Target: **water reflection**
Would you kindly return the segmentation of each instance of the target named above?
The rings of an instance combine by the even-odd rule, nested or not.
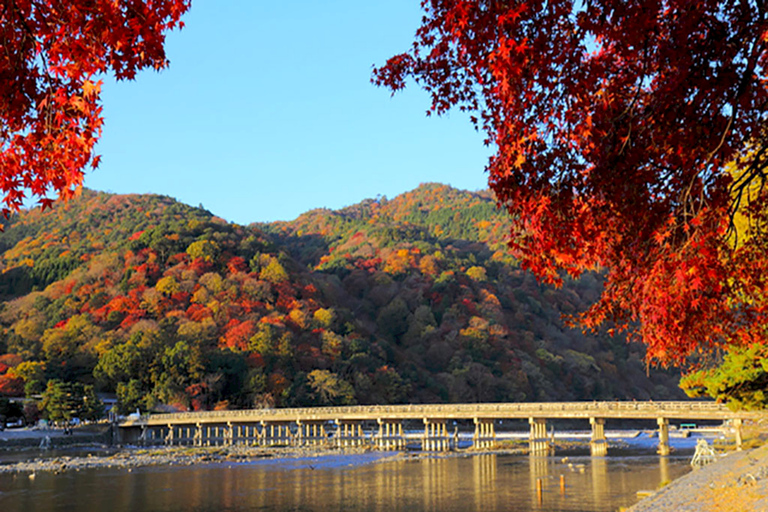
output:
[[[593,506],[603,501],[610,495],[611,485],[608,474],[608,462],[606,457],[593,457],[590,462],[590,469],[592,484],[592,494],[590,502]]]
[[[473,490],[475,507],[475,511],[496,510],[499,508],[497,482],[498,456],[494,454],[476,456],[472,458],[473,468],[473,482],[474,486]]]
[[[663,455],[660,459],[660,485],[663,485],[671,481],[670,472],[670,463],[668,457],[663,457]]]
[[[118,511],[231,511],[250,510],[281,511],[285,510],[408,511],[474,511],[611,512],[634,503],[636,490],[651,489],[688,471],[687,458],[649,456],[639,457],[522,457],[489,454],[476,456],[387,461],[361,465],[355,456],[339,456],[278,462],[187,467],[159,467],[134,470],[94,470],[59,474],[40,474],[32,481],[25,475],[0,475],[0,510],[47,511],[67,510]],[[541,500],[536,492],[536,480],[543,482]],[[566,485],[564,493],[560,486],[560,475],[564,475]]]

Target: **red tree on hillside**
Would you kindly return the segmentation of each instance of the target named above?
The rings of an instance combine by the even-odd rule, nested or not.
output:
[[[680,363],[692,353],[728,343],[743,344],[765,339],[767,248],[764,189],[768,138],[763,128],[768,100],[766,82],[768,13],[762,1],[730,2],[710,0],[605,0],[571,1],[424,0],[425,17],[410,52],[395,56],[374,72],[374,82],[398,91],[410,77],[432,94],[431,112],[441,114],[455,107],[468,112],[498,150],[489,163],[489,183],[513,219],[511,247],[541,279],[558,283],[564,270],[574,277],[590,269],[608,268],[603,298],[582,318],[588,327],[612,318],[621,328],[637,324],[651,360]]]
[[[50,206],[52,193],[64,198],[70,197],[82,181],[84,169],[89,165],[96,167],[99,159],[92,151],[101,131],[100,81],[94,81],[98,75],[111,72],[119,79],[132,79],[139,70],[146,68],[160,69],[168,65],[163,46],[166,31],[182,25],[180,18],[189,8],[190,0],[0,0],[0,136],[0,189],[3,193],[4,214],[19,210],[26,189],[45,206]]]

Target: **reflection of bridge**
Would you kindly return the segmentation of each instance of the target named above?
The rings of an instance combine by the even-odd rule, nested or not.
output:
[[[530,425],[529,447],[532,453],[541,454],[548,453],[551,446],[546,424],[547,419],[588,419],[592,429],[591,447],[593,455],[606,455],[607,449],[604,428],[607,419],[655,419],[659,428],[659,454],[669,454],[669,420],[730,420],[735,432],[736,444],[741,447],[741,426],[744,419],[756,417],[755,413],[732,412],[721,404],[710,402],[590,402],[458,404],[363,406],[216,411],[147,415],[120,423],[120,442],[179,445],[224,445],[243,444],[269,446],[278,445],[313,445],[358,446],[371,443],[380,449],[403,449],[408,438],[403,431],[403,423],[417,421],[423,425],[424,433],[418,436],[424,450],[444,450],[456,445],[456,432],[448,433],[448,421],[466,420],[474,422],[473,448],[490,448],[496,445],[496,425],[499,420],[527,419]],[[377,427],[375,432],[369,427]]]

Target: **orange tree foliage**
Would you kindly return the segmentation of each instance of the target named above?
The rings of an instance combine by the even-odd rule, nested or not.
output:
[[[467,112],[497,150],[489,162],[490,185],[512,217],[511,248],[544,281],[560,283],[563,270],[574,277],[589,269],[609,269],[602,299],[582,318],[589,327],[611,318],[624,328],[637,325],[651,360],[680,363],[695,352],[730,343],[747,344],[765,337],[761,326],[766,321],[765,232],[752,230],[743,246],[735,243],[733,220],[736,210],[761,211],[766,200],[764,193],[745,206],[748,187],[764,180],[768,142],[762,127],[766,118],[767,15],[763,2],[619,0],[570,1],[423,0],[425,14],[411,51],[391,58],[374,73],[373,81],[397,92],[410,77],[432,94],[431,112],[441,114],[455,107]],[[737,160],[736,172],[727,171],[726,163]]]
[[[189,8],[190,0],[0,0],[0,30],[3,50],[0,55],[0,189],[3,193],[4,212],[17,211],[23,202],[25,188],[45,206],[51,206],[50,192],[65,198],[70,197],[81,183],[86,165],[97,166],[99,158],[93,154],[93,147],[100,134],[103,120],[100,103],[100,81],[95,77],[112,71],[118,79],[132,79],[139,70],[146,68],[162,69],[168,64],[163,46],[166,31],[182,25],[180,18]]]

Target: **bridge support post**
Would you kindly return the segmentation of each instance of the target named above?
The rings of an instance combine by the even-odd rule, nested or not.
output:
[[[297,442],[301,445],[319,445],[323,444],[327,441],[324,421],[307,421],[297,420],[296,423],[298,428],[297,435]]]
[[[267,442],[267,429],[268,427],[266,422],[260,420],[260,428],[257,432],[257,444],[260,446],[266,446]]]
[[[485,448],[494,449],[496,442],[495,425],[494,420],[488,419],[474,418],[475,430],[473,437],[473,448],[478,449],[487,449]]]
[[[346,446],[347,441],[346,437],[348,437],[347,434],[348,431],[347,424],[337,419],[334,421],[337,426],[336,431],[334,438],[335,438],[336,446],[340,448]]]
[[[743,435],[742,431],[743,421],[740,417],[733,420],[733,426],[735,435],[736,447],[737,450],[740,451],[743,449]]]
[[[422,449],[425,451],[445,451],[449,449],[449,438],[447,434],[446,419],[432,419],[424,418],[425,430],[422,443]]]
[[[361,421],[357,420],[344,420],[336,419],[335,422],[337,426],[335,438],[337,447],[362,446],[365,441]]]
[[[546,429],[546,419],[540,418],[535,418],[531,417],[529,420],[530,427],[529,446],[530,455],[549,455],[550,451],[550,447]]]
[[[604,429],[605,422],[605,418],[590,418],[590,422],[592,429],[592,433],[590,445],[591,453],[592,457],[599,457],[606,456],[608,447]]]
[[[295,436],[290,428],[293,422],[285,421],[277,421],[273,422],[265,421],[261,421],[262,430],[260,436],[260,441],[262,445],[272,446],[277,444],[286,445],[291,445],[300,443],[303,438],[300,427]]]
[[[657,423],[659,427],[659,443],[657,453],[662,456],[666,456],[670,455],[669,434],[669,420],[666,418],[657,418]]]
[[[377,421],[379,427],[375,442],[378,449],[383,450],[399,450],[405,448],[405,441],[402,429],[402,424],[400,420],[395,420],[378,418]]]

